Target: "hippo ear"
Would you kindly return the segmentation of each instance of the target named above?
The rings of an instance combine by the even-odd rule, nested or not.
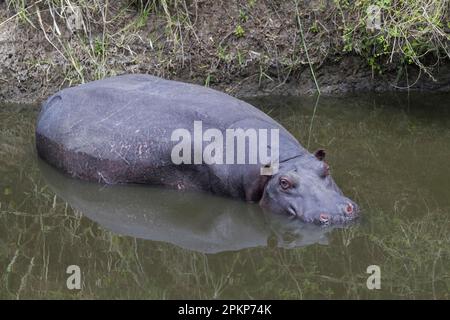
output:
[[[324,149],[320,149],[318,150],[314,153],[314,154],[317,159],[321,161],[323,161],[326,155],[326,153]]]

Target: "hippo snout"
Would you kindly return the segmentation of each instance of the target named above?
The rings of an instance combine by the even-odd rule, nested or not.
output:
[[[342,203],[337,206],[337,210],[334,212],[325,211],[321,210],[305,215],[306,222],[312,222],[321,225],[336,224],[340,224],[352,221],[359,217],[359,208],[355,202],[349,200],[343,203]]]

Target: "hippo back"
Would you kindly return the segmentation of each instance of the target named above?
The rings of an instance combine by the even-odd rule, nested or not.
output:
[[[36,130],[36,142],[39,155],[51,164],[76,177],[84,179],[112,183],[130,182],[145,183],[164,180],[169,171],[173,173],[173,164],[170,157],[174,143],[171,139],[172,131],[183,128],[193,132],[193,121],[202,121],[203,129],[214,128],[223,131],[241,122],[247,127],[273,129],[280,129],[280,160],[297,156],[305,152],[296,139],[279,124],[264,113],[247,103],[225,94],[202,86],[167,80],[148,75],[125,75],[92,82],[63,90],[48,99],[42,107]]]

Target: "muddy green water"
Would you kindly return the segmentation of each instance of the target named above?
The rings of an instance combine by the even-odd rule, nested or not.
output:
[[[0,298],[244,298],[306,299],[315,298],[427,298],[450,298],[450,94],[415,95],[365,95],[341,98],[291,98],[267,97],[250,100],[288,128],[308,149],[325,148],[336,181],[347,195],[359,203],[363,210],[362,219],[356,224],[343,228],[315,227],[261,213],[258,206],[202,194],[183,193],[155,188],[131,186],[104,187],[67,178],[38,160],[36,156],[33,133],[38,107],[28,106],[0,105]],[[67,289],[67,268],[75,264],[81,269],[81,290]],[[378,265],[381,271],[381,289],[369,290],[366,284],[369,265]]]

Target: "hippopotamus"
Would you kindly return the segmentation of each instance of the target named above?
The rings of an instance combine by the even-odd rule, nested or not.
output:
[[[298,218],[305,222],[320,224],[344,223],[355,219],[359,214],[358,206],[342,193],[330,174],[328,165],[324,160],[326,151],[320,150],[310,154],[283,126],[255,107],[243,101],[207,87],[159,78],[151,75],[136,74],[116,76],[64,89],[51,96],[43,103],[36,127],[36,144],[38,155],[48,163],[75,178],[107,184],[149,184],[184,190],[206,191],[221,196],[231,197],[258,203],[264,210]],[[203,150],[211,143],[219,142],[217,133],[226,135],[231,130],[270,132],[278,140],[266,139],[267,144],[258,144],[260,149],[264,149],[268,157],[256,157],[256,161],[221,162],[216,159],[235,160],[244,154],[244,159],[254,159],[250,146],[250,138],[245,139],[245,148],[232,147],[210,153],[211,157],[198,160],[198,147]],[[192,134],[184,140],[189,142],[193,135],[192,149],[178,149],[181,142],[173,138],[175,132]],[[216,133],[208,139],[201,135],[199,143],[196,127],[200,122],[203,132]],[[174,160],[174,149],[183,158]],[[191,163],[185,159],[192,153],[194,159]]]

